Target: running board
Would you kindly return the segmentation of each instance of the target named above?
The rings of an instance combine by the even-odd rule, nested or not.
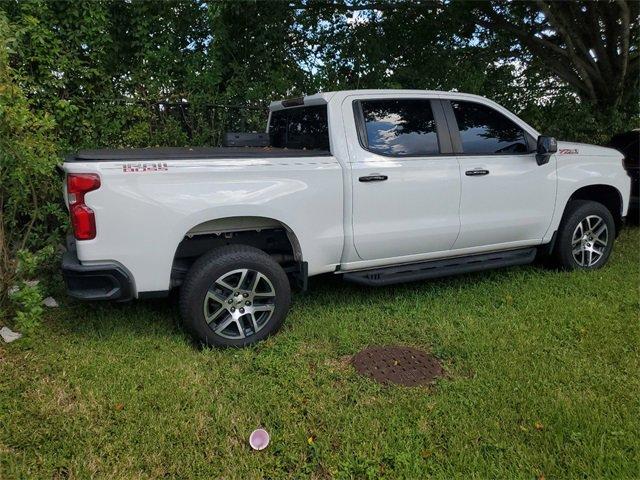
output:
[[[535,247],[522,249],[459,257],[409,264],[392,266],[381,268],[347,273],[343,274],[343,278],[348,281],[359,284],[371,286],[383,286],[406,282],[428,279],[511,266],[527,264],[533,262],[537,251]]]

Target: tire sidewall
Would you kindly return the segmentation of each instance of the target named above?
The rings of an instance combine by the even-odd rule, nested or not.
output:
[[[184,295],[181,299],[181,307],[184,324],[197,339],[208,345],[226,347],[243,347],[260,341],[279,330],[288,312],[290,301],[290,287],[288,279],[281,267],[266,254],[256,249],[250,249],[242,253],[242,260],[238,260],[237,255],[226,255],[222,252],[212,252],[213,255],[206,255],[196,262],[191,269],[183,286]],[[242,339],[229,339],[215,334],[206,321],[203,310],[204,299],[210,287],[214,281],[226,273],[240,268],[245,268],[257,271],[266,276],[272,284],[276,292],[274,312],[267,324],[256,334]]]
[[[557,251],[557,256],[561,266],[565,269],[570,270],[594,270],[603,267],[607,262],[613,250],[613,245],[615,237],[615,223],[610,211],[603,205],[599,203],[591,201],[574,201],[568,207],[568,211],[563,220],[558,238]],[[598,262],[592,266],[582,266],[577,263],[572,254],[572,239],[574,231],[578,224],[590,215],[596,215],[603,219],[608,229],[608,243],[605,252]]]

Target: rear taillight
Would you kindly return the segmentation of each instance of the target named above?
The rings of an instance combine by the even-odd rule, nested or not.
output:
[[[95,216],[93,210],[85,204],[85,194],[100,187],[100,177],[96,174],[67,174],[67,190],[70,214],[75,238],[78,240],[89,240],[96,237],[96,233]]]

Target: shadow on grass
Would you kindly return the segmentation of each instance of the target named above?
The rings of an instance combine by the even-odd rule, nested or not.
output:
[[[508,283],[512,281],[510,274],[521,272],[543,274],[557,273],[561,271],[554,267],[546,260],[540,259],[531,264],[452,275],[385,286],[371,286],[361,285],[343,280],[340,275],[330,274],[319,275],[309,279],[309,288],[307,292],[294,294],[294,301],[298,298],[313,299],[317,296],[328,294],[332,296],[337,300],[344,299],[351,301],[362,301],[373,295],[379,296],[382,291],[390,297],[422,291],[433,290],[445,292],[449,290],[457,290],[462,287],[475,285],[482,282],[489,281],[496,283]]]
[[[69,335],[78,335],[89,338],[105,338],[134,335],[152,338],[169,338],[189,342],[196,350],[202,347],[199,342],[194,341],[182,324],[179,311],[179,291],[175,289],[165,298],[138,300],[123,303],[111,302],[84,303],[68,299],[63,307],[53,314],[55,320],[51,326],[58,334]],[[373,303],[393,302],[394,297],[425,294],[433,295],[446,294],[489,281],[498,285],[506,285],[513,280],[512,275],[524,272],[540,273],[553,271],[537,262],[531,265],[498,269],[380,287],[364,286],[344,281],[339,275],[327,274],[312,277],[309,281],[309,289],[305,292],[294,292],[292,309],[321,308],[329,302],[333,306],[343,307],[361,304],[368,307]]]
[[[185,335],[180,321],[177,292],[172,292],[169,297],[159,299],[137,300],[122,303],[114,302],[81,302],[62,296],[63,307],[51,313],[54,321],[51,326],[58,334],[79,335],[90,338],[99,337],[100,338],[133,334],[154,337],[173,337]]]

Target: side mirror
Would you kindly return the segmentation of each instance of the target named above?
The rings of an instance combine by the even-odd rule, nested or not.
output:
[[[557,152],[557,142],[554,137],[546,136],[538,136],[536,154],[536,160],[538,165],[543,165],[549,162],[550,155]]]

